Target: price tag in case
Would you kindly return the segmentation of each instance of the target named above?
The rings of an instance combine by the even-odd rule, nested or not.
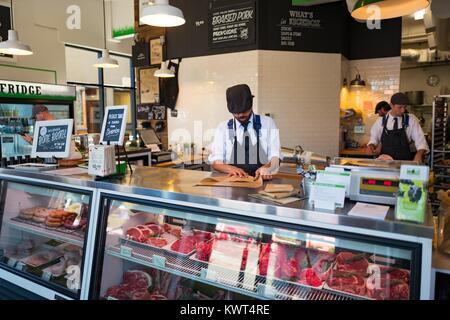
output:
[[[153,264],[155,264],[157,266],[161,267],[165,267],[166,262],[166,258],[156,255],[153,255],[152,260]]]
[[[22,262],[20,261],[16,264],[15,268],[20,271],[23,271],[26,265]]]
[[[44,271],[42,274],[41,278],[46,281],[50,281],[52,277],[52,273],[48,272],[49,271]]]
[[[272,286],[267,286],[263,284],[258,284],[257,289],[257,293],[262,296],[264,296],[270,299],[272,299],[275,297],[276,291]]]
[[[128,247],[122,245],[120,250],[120,254],[123,256],[128,257],[132,257],[132,252],[133,252],[132,248]]]
[[[13,267],[16,265],[17,261],[17,260],[13,258],[9,258],[7,264],[8,266]]]
[[[201,278],[205,279],[210,281],[217,282],[217,272],[208,269],[202,268],[201,271]]]

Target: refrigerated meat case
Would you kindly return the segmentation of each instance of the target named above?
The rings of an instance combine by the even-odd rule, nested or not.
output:
[[[24,177],[2,176],[0,182],[1,207],[0,212],[0,278],[11,283],[10,292],[15,294],[18,286],[32,293],[32,297],[38,295],[43,298],[52,299],[82,299],[82,293],[87,274],[84,267],[88,260],[85,251],[89,226],[89,218],[94,199],[94,190],[86,187],[78,188],[73,185],[53,183],[43,180],[34,180]],[[1,295],[8,297],[8,285],[3,285]]]
[[[80,299],[142,300],[177,299],[280,299],[284,300],[303,299],[307,300],[400,299],[431,299],[431,242],[433,235],[433,226],[395,221],[392,207],[385,221],[359,218],[346,215],[355,203],[349,201],[344,208],[335,211],[317,210],[304,201],[284,206],[271,205],[249,197],[249,193],[258,191],[239,188],[193,187],[210,173],[196,171],[136,167],[133,173],[120,180],[95,181],[87,175],[61,177],[46,173],[27,173],[0,168],[0,179],[25,179],[51,185],[55,184],[70,185],[74,188],[92,188],[95,205],[91,206]],[[281,184],[293,181],[280,179]],[[17,275],[17,269],[8,271]],[[0,267],[6,270],[7,264]]]

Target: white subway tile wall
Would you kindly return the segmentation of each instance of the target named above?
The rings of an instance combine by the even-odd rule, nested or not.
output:
[[[362,78],[366,83],[366,87],[362,89],[357,89],[349,88],[349,92],[346,101],[341,102],[341,108],[353,108],[362,112],[365,126],[365,133],[357,134],[353,134],[353,139],[357,141],[360,145],[366,144],[370,138],[370,130],[373,124],[378,118],[374,113],[375,106],[380,101],[385,100],[389,102],[392,95],[399,91],[401,57],[391,57],[389,58],[354,60],[348,62],[348,69],[347,78],[349,82],[355,78],[357,70],[360,72]]]
[[[341,54],[310,53],[271,51],[260,51],[259,80],[259,105],[261,114],[271,113],[280,131],[280,137],[282,146],[293,148],[297,145],[301,145],[306,150],[312,151],[333,157],[338,155],[339,137],[339,109],[341,76]]]
[[[194,142],[196,146],[196,152],[201,152],[202,145],[207,148],[212,141],[216,127],[222,121],[231,119],[232,115],[227,111],[226,96],[226,89],[231,86],[242,83],[248,84],[255,96],[254,103],[255,109],[258,113],[258,104],[259,98],[257,94],[258,90],[258,51],[249,51],[245,52],[216,55],[183,59],[180,65],[179,82],[180,89],[177,104],[178,118],[168,118],[169,144]]]

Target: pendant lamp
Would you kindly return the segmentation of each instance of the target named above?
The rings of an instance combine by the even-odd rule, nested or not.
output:
[[[166,78],[170,78],[175,77],[175,72],[167,67],[168,63],[166,64],[167,63],[163,61],[161,64],[161,68],[156,71],[155,71],[154,75],[155,77]]]
[[[350,82],[350,87],[355,88],[359,88],[367,86],[364,80],[362,80],[359,70],[355,67],[353,67],[357,72],[355,79]]]
[[[186,22],[184,18],[183,12],[179,9],[175,7],[170,5],[168,0],[155,0],[154,4],[146,6],[142,11],[142,14],[139,21],[143,24],[160,27],[174,27],[182,25]]]
[[[8,55],[21,55],[23,56],[28,55],[32,55],[33,53],[31,49],[28,45],[21,42],[20,43],[18,33],[15,29],[14,31],[13,4],[12,0],[11,1],[11,28],[8,32],[8,40],[0,42],[0,53]]]
[[[117,60],[110,57],[106,42],[106,22],[105,5],[105,1],[103,0],[103,12],[104,32],[104,48],[102,51],[102,56],[98,59],[94,65],[94,67],[101,68],[118,68],[119,64]]]
[[[353,18],[360,20],[366,20],[373,19],[374,12],[372,10],[368,10],[369,6],[378,6],[380,10],[380,20],[395,18],[413,14],[416,12],[429,6],[431,0],[358,0],[355,5],[353,9],[351,14]]]

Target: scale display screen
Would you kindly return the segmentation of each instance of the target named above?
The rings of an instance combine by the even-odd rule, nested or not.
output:
[[[360,182],[360,194],[376,196],[391,197],[396,198],[399,188],[399,179],[371,178],[361,177]]]

